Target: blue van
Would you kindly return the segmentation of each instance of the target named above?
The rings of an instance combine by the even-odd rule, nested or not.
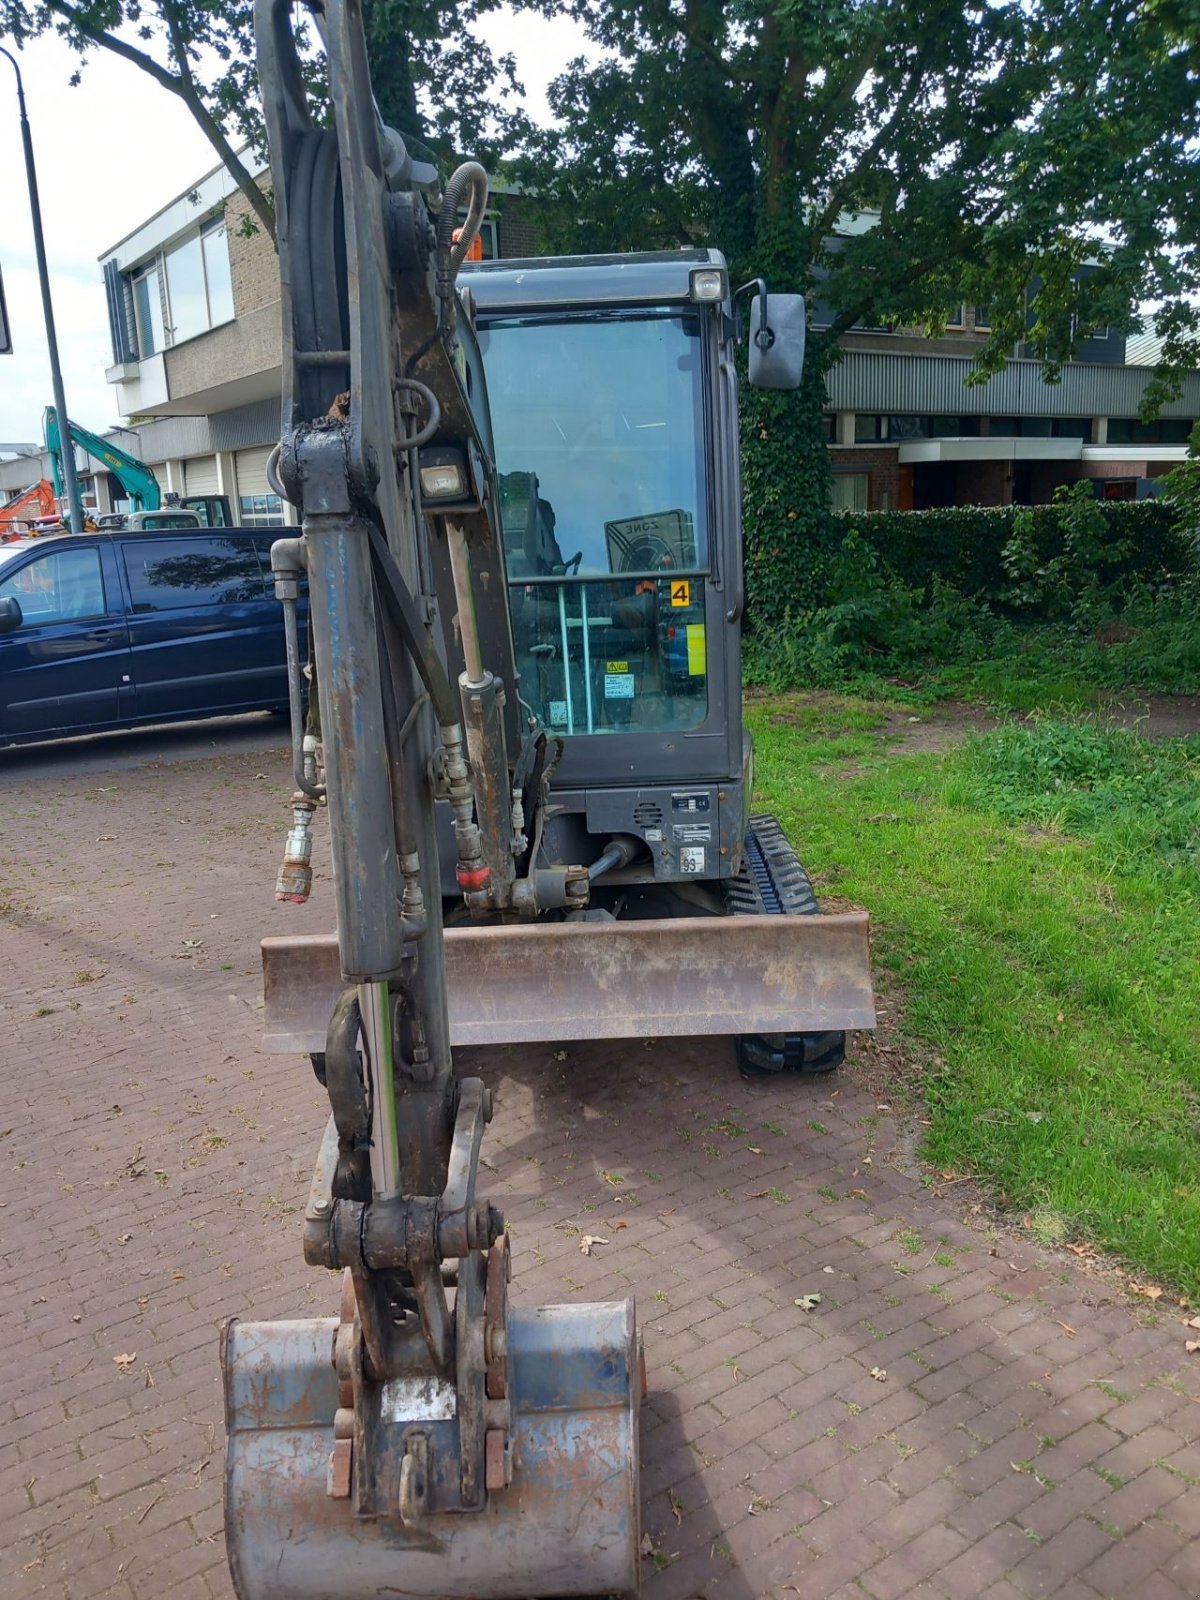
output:
[[[286,709],[288,700],[282,608],[274,596],[269,547],[287,529],[197,529],[125,531],[30,539],[0,545],[0,745],[169,721],[228,715],[264,709]]]

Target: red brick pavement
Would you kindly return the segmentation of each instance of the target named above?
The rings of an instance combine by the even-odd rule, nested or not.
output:
[[[498,1113],[485,1148],[487,1189],[512,1220],[517,1296],[528,1301],[637,1295],[652,1389],[643,1416],[643,1517],[656,1554],[644,1564],[650,1600],[1037,1600],[1193,1600],[1200,1595],[1200,1414],[1177,1320],[1146,1327],[1102,1288],[1007,1240],[997,1253],[894,1157],[900,1131],[848,1068],[834,1081],[743,1085],[723,1041],[464,1052],[460,1064],[495,1085]],[[9,769],[0,783],[0,915],[6,1048],[0,1131],[7,1176],[0,1218],[8,1345],[0,1403],[0,1594],[7,1600],[230,1600],[220,1528],[221,1414],[216,1332],[227,1315],[330,1314],[335,1286],[300,1260],[299,1212],[325,1110],[306,1063],[259,1054],[256,941],[264,932],[324,927],[330,919],[327,881],[309,910],[275,907],[272,881],[286,822],[283,752],[219,754],[210,759],[46,779]],[[584,1257],[581,1233],[610,1240]],[[823,1297],[810,1313],[793,1303],[810,1292]]]

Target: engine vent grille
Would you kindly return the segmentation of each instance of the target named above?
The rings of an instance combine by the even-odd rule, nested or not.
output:
[[[655,802],[651,800],[643,800],[638,803],[633,812],[633,819],[636,825],[642,828],[660,825],[663,819],[663,813],[661,807]]]

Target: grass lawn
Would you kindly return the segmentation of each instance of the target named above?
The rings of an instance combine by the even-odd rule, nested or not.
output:
[[[1083,1239],[1121,1255],[1139,1272],[1200,1294],[1200,737],[1150,743],[1133,733],[1063,719],[1005,724],[944,753],[896,753],[882,732],[890,707],[850,698],[783,695],[750,700],[746,714],[756,742],[757,805],[778,815],[825,896],[856,900],[872,912],[875,964],[898,988],[905,1034],[923,1042],[917,1086],[932,1118],[923,1153],[939,1167],[978,1174],[1002,1204],[1025,1211],[1042,1242]]]

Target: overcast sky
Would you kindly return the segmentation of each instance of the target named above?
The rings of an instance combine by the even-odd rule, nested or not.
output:
[[[121,420],[104,373],[112,358],[102,277],[97,258],[141,222],[192,185],[216,164],[216,156],[184,107],[135,68],[96,50],[88,59],[79,88],[68,85],[78,60],[60,40],[49,37],[33,42],[19,55],[33,140],[66,401],[72,419],[97,432]],[[15,76],[8,62],[0,56],[0,173],[4,175],[0,259],[15,354],[0,357],[0,444],[41,440],[41,412],[53,399],[25,182]],[[489,20],[487,35],[495,49],[516,51],[534,115],[544,114],[543,87],[581,47],[579,33],[567,21],[497,15]]]

